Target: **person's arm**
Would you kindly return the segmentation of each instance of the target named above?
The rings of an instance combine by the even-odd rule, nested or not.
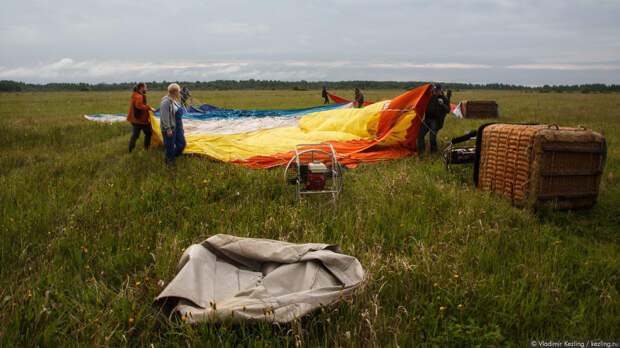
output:
[[[139,109],[142,110],[152,110],[152,108],[148,105],[143,103],[143,96],[139,95],[135,97],[134,102],[134,106]]]
[[[441,102],[440,105],[445,112],[450,112],[450,104],[449,99],[444,96],[441,96],[439,100],[442,100],[442,104]]]
[[[147,104],[144,104],[143,99],[144,101],[144,97],[140,96],[137,98],[135,98],[135,103],[133,104],[137,107],[136,108],[143,110],[149,110],[153,112],[156,110]]]

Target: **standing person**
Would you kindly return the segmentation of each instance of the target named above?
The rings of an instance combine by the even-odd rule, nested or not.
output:
[[[358,88],[356,88],[354,89],[355,97],[355,107],[358,108],[362,108],[364,103],[364,97],[363,95]]]
[[[326,88],[324,85],[322,88],[322,96],[324,99],[324,104],[329,104],[328,94],[326,90]]]
[[[186,86],[187,85],[183,85],[181,91],[181,103],[186,109],[188,108],[187,101],[191,96],[191,94],[189,90]]]
[[[425,136],[430,130],[430,147],[431,152],[437,151],[437,134],[443,126],[445,117],[450,110],[450,101],[444,95],[440,84],[435,84],[432,89],[432,95],[427,106],[424,119],[421,123],[417,139],[417,152],[422,153],[425,149]]]
[[[452,91],[451,88],[448,87],[446,90],[446,95],[449,101],[451,100]]]
[[[178,84],[173,83],[168,86],[168,94],[162,98],[160,106],[160,127],[164,143],[164,155],[165,163],[169,165],[173,164],[176,157],[181,155],[186,145],[183,126],[182,117],[185,111],[184,107],[178,103],[180,95],[180,88]]]
[[[154,112],[155,110],[147,104],[147,100],[146,95],[147,87],[144,82],[138,82],[133,89],[130,105],[127,117],[127,119],[132,125],[132,133],[129,144],[129,152],[132,152],[139,137],[142,130],[145,136],[144,147],[148,150],[150,143],[152,133],[149,110]]]

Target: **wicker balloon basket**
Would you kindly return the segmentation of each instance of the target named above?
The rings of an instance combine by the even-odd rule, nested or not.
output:
[[[529,202],[552,203],[557,209],[569,209],[590,207],[596,203],[599,191],[599,186],[606,159],[606,145],[604,137],[600,134],[584,128],[570,128],[547,125],[492,124],[480,129],[477,147],[478,157],[474,177],[477,186],[483,190],[498,193],[507,197],[516,205],[523,205]]]
[[[499,110],[498,105],[495,101],[481,100],[467,100],[462,102],[461,107],[462,113],[464,118],[475,118],[479,119],[498,118],[499,116]]]

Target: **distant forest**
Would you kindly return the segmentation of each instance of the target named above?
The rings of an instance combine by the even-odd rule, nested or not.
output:
[[[394,81],[342,81],[338,82],[328,81],[321,81],[311,82],[302,80],[294,82],[271,80],[250,80],[231,80],[201,81],[180,81],[179,84],[185,84],[189,88],[195,90],[297,90],[315,90],[320,89],[324,86],[328,89],[352,89],[356,87],[363,89],[396,89],[409,90],[428,83],[423,81],[400,82]],[[571,85],[546,85],[538,87],[530,87],[526,86],[494,83],[488,84],[451,83],[442,83],[444,88],[449,87],[454,90],[519,90],[546,93],[547,92],[568,92],[597,93],[616,92],[620,91],[620,85],[593,84]],[[96,84],[80,83],[58,83],[36,84],[5,80],[1,80],[0,85],[0,91],[8,92],[59,91],[108,91],[129,90],[133,88],[134,83],[130,82],[118,83],[100,83]],[[171,81],[146,81],[150,90],[165,90]]]

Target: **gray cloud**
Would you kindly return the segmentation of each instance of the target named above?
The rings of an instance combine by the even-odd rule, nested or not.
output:
[[[403,0],[370,1],[360,0],[309,1],[293,0],[251,1],[227,0],[169,2],[165,1],[52,1],[35,0],[6,3],[0,15],[0,78],[38,82],[57,81],[119,81],[173,79],[197,80],[258,78],[263,79],[350,80],[434,80],[476,82],[502,82],[528,84],[583,83],[587,82],[620,83],[620,48],[618,16],[620,12],[620,2],[605,0],[580,1],[484,0],[461,1],[437,0],[417,3]]]

